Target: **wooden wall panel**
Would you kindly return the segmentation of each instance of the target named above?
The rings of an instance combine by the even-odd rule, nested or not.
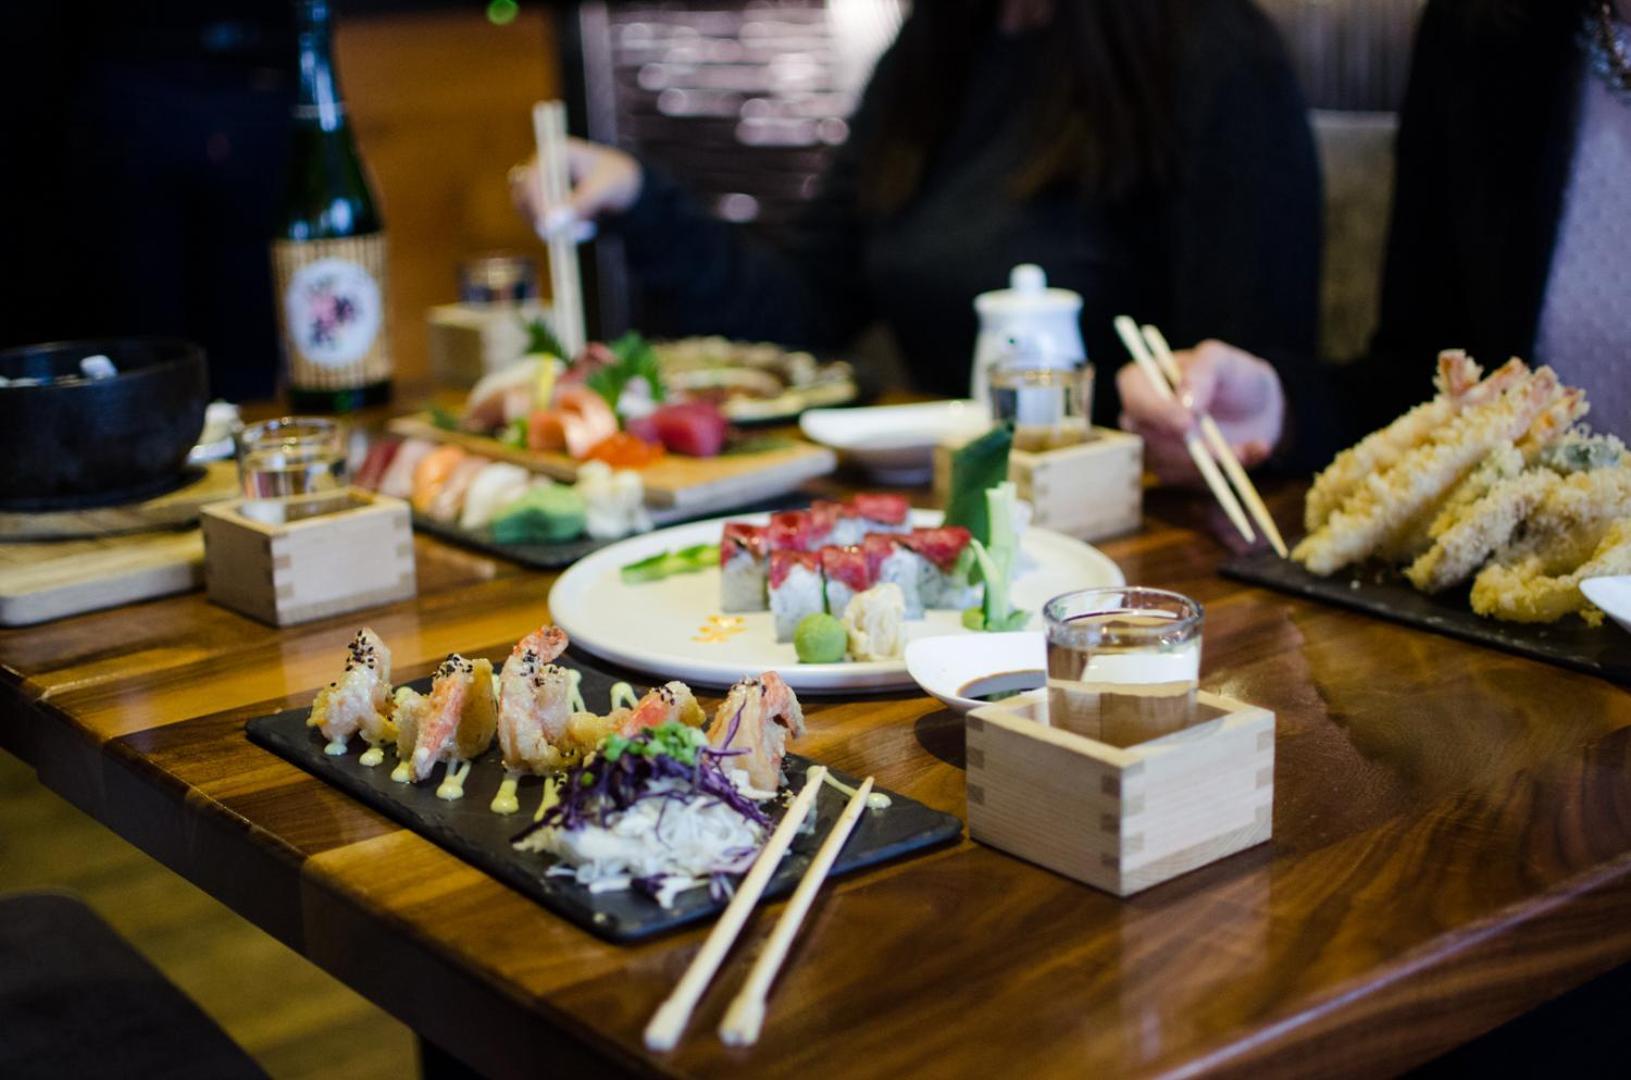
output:
[[[339,73],[363,153],[376,183],[390,235],[390,326],[399,382],[416,382],[427,375],[425,315],[431,305],[456,299],[458,262],[475,253],[502,248],[542,254],[542,247],[510,206],[506,177],[507,168],[531,152],[530,106],[534,101],[559,94],[552,21],[540,5],[527,5],[513,23],[500,27],[488,22],[478,4],[459,11],[345,17],[336,31]]]

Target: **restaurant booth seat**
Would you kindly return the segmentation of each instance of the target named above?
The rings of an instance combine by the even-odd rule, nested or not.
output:
[[[206,1015],[81,900],[60,892],[26,892],[0,897],[0,1077],[15,1080],[37,1078],[192,1077],[228,1080],[263,1077],[267,1074]]]

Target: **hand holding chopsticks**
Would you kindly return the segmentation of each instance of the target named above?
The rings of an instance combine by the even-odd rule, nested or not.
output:
[[[774,830],[751,868],[679,982],[648,1023],[644,1033],[645,1046],[652,1051],[672,1050],[682,1034],[691,1014],[761,895],[823,786],[827,769],[817,764],[808,770],[803,788]]]
[[[1204,411],[1197,409],[1184,384],[1183,375],[1163,336],[1153,325],[1140,329],[1132,319],[1122,315],[1115,320],[1115,326],[1124,344],[1155,392],[1164,400],[1177,402],[1190,414],[1198,430],[1190,430],[1184,437],[1185,448],[1230,520],[1248,542],[1254,541],[1256,535],[1241,505],[1242,500],[1276,552],[1285,558],[1287,550],[1280,533],[1256,489],[1214,420]],[[1228,479],[1227,483],[1217,467],[1220,461]]]

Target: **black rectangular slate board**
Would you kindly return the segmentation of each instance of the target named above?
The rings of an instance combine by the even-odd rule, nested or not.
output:
[[[1631,685],[1631,636],[1610,622],[1594,629],[1573,615],[1555,624],[1526,624],[1505,622],[1476,615],[1470,608],[1466,587],[1431,596],[1416,591],[1406,582],[1369,566],[1324,578],[1311,573],[1300,564],[1267,551],[1233,559],[1221,568],[1223,576],[1331,604],[1602,677],[1621,685]]]
[[[439,765],[431,778],[419,785],[400,784],[389,779],[396,756],[388,749],[385,763],[370,769],[359,764],[360,743],[342,757],[327,756],[321,736],[306,726],[309,707],[251,719],[247,725],[247,737],[507,884],[589,932],[613,942],[633,942],[712,917],[724,908],[703,887],[679,894],[669,910],[643,895],[628,891],[594,894],[568,877],[545,877],[550,856],[512,850],[510,839],[530,823],[542,794],[542,778],[524,777],[518,793],[522,811],[505,817],[487,809],[504,773],[495,747],[477,759],[466,781],[464,798],[453,803],[434,796],[445,767]],[[848,873],[958,839],[962,831],[962,820],[890,792],[891,807],[864,812],[831,871],[833,875]],[[817,799],[817,828],[797,837],[765,891],[768,897],[790,894],[848,798],[826,784]],[[615,675],[573,651],[566,662],[583,672],[582,691],[591,709],[605,710]],[[810,762],[791,753],[784,763],[789,785],[798,791]],[[424,692],[430,684],[428,677],[406,684]],[[835,771],[834,777],[854,788],[857,779]]]
[[[517,544],[501,544],[494,540],[489,529],[471,530],[415,512],[413,516],[413,528],[442,540],[531,568],[544,570],[563,569],[585,556],[616,541],[583,538],[557,543]],[[800,507],[809,504],[809,496],[795,492],[758,503],[734,512],[742,515]],[[718,513],[705,516],[725,516]]]
[[[490,530],[467,530],[455,524],[442,522],[416,512],[413,516],[413,528],[442,540],[531,568],[548,570],[565,568],[584,556],[615,541],[583,538],[559,543],[516,544],[501,544],[493,540]]]

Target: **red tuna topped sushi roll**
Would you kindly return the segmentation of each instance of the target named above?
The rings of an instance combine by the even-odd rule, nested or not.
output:
[[[922,583],[927,575],[935,572],[935,568],[925,558],[906,543],[906,537],[892,534],[875,533],[866,537],[862,544],[870,563],[876,567],[873,584],[892,582],[902,590],[906,619],[918,619],[923,616],[924,606],[922,591]]]
[[[822,568],[825,580],[827,610],[841,617],[846,610],[849,600],[857,593],[863,592],[877,584],[881,550],[863,545],[854,546],[826,546],[821,551]]]
[[[961,610],[979,603],[982,593],[982,586],[968,582],[968,572],[971,562],[969,551],[972,536],[968,529],[958,526],[946,526],[937,528],[916,528],[902,538],[902,542],[924,558],[920,582],[920,594],[923,605],[927,608]]]
[[[768,582],[769,606],[774,618],[777,642],[792,641],[798,623],[805,615],[824,611],[821,555],[817,552],[773,550],[770,555]]]
[[[764,611],[768,605],[767,581],[769,568],[768,527],[739,522],[727,522],[724,527],[721,544],[721,610],[728,613]]]

